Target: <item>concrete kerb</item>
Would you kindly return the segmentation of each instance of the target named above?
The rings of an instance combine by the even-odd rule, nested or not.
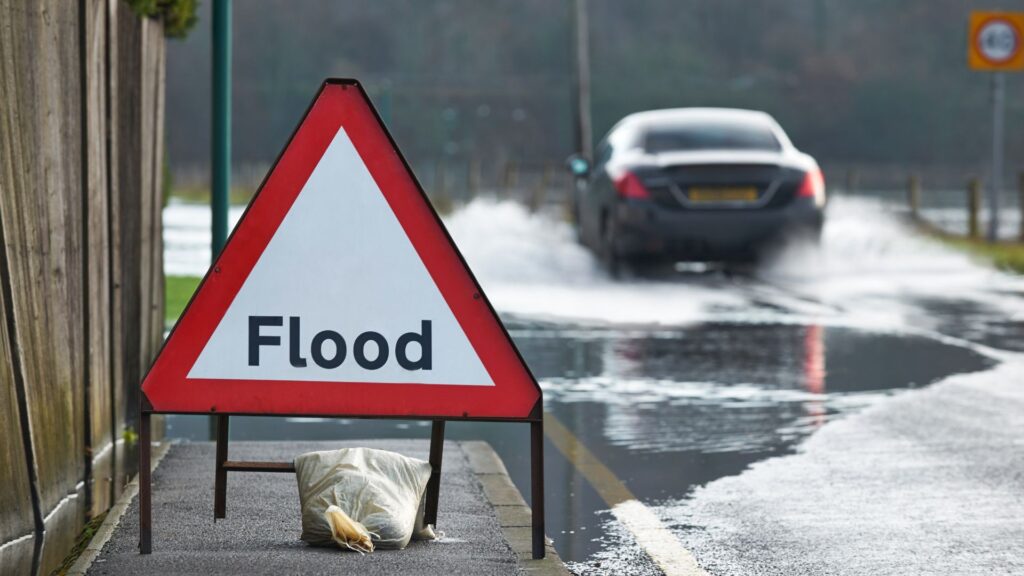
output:
[[[125,488],[114,504],[109,510],[106,517],[98,530],[77,560],[67,572],[67,576],[85,576],[88,570],[104,546],[112,536],[129,505],[138,493],[138,475],[136,475]],[[151,470],[155,470],[169,450],[171,443],[166,442],[153,443]]]
[[[469,463],[472,471],[480,482],[486,497],[496,513],[503,535],[516,554],[523,569],[527,574],[548,575],[571,575],[553,546],[550,539],[546,539],[546,558],[536,561],[532,557],[532,535],[531,524],[532,512],[510,478],[502,461],[487,442],[479,441],[464,441],[459,444]]]

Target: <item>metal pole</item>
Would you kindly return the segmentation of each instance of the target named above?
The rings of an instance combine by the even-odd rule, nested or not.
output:
[[[228,230],[228,208],[231,174],[231,28],[232,5],[231,0],[214,0],[212,4],[212,32],[213,50],[212,83],[213,88],[212,101],[211,190],[212,235],[211,246],[211,266],[216,260],[226,241]],[[217,430],[216,417],[210,417],[208,434],[209,440],[215,440]]]
[[[532,526],[532,559],[543,559],[545,555],[546,542],[545,529],[544,479],[543,474],[543,444],[544,440],[543,427],[543,420],[538,420],[530,423],[531,429],[531,473],[532,479],[531,488]]]
[[[998,238],[1000,193],[1002,185],[1003,159],[1003,148],[1005,75],[1001,72],[994,72],[992,79],[992,104],[993,108],[992,153],[992,170],[989,194],[989,215],[988,238],[989,242],[995,242]]]
[[[139,548],[140,554],[150,554],[152,549],[152,538],[151,533],[152,519],[151,508],[151,413],[143,410],[140,415],[139,466],[139,527],[140,531]]]
[[[443,455],[445,420],[435,420],[432,424],[429,459],[432,471],[426,489],[426,500],[424,510],[424,524],[436,526]]]
[[[230,168],[231,160],[231,0],[214,0],[212,7],[213,51],[212,83],[213,87],[212,118],[212,195],[211,199],[212,217],[212,257],[215,261],[227,238],[228,218],[228,200],[231,176]]]
[[[222,519],[226,517],[226,502],[227,470],[225,466],[228,456],[229,426],[229,415],[219,415],[212,418],[216,425],[215,472],[214,519]]]
[[[591,99],[590,97],[591,87],[589,49],[589,26],[586,5],[586,0],[573,0],[572,12],[575,64],[573,79],[574,96],[573,100],[575,121],[574,134],[576,151],[588,159],[592,159]]]

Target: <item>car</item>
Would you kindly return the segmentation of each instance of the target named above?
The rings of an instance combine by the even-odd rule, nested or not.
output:
[[[826,191],[822,172],[814,158],[796,149],[780,125],[768,114],[760,111],[720,108],[679,108],[638,112],[618,121],[596,148],[594,161],[575,154],[566,163],[576,178],[572,208],[578,239],[599,256],[614,275],[630,265],[687,261],[696,262],[753,263],[779,244],[798,237],[817,243],[823,226]]]

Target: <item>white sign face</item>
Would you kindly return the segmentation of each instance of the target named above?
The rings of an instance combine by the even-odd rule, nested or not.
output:
[[[1016,54],[1020,40],[1014,27],[1008,22],[996,19],[988,22],[982,26],[977,35],[978,49],[985,58],[995,63],[1005,62],[1010,59]]]
[[[207,379],[439,384],[494,386],[491,378],[343,128],[335,136],[193,366],[187,377]]]

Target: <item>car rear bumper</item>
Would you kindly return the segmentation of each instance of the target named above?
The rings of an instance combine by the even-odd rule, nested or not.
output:
[[[823,210],[815,206],[811,199],[796,199],[787,206],[775,209],[695,210],[669,210],[650,203],[630,201],[620,203],[615,209],[616,229],[615,251],[621,257],[629,259],[663,259],[705,261],[744,261],[754,259],[767,248],[790,236],[808,236],[817,239],[823,223]]]

